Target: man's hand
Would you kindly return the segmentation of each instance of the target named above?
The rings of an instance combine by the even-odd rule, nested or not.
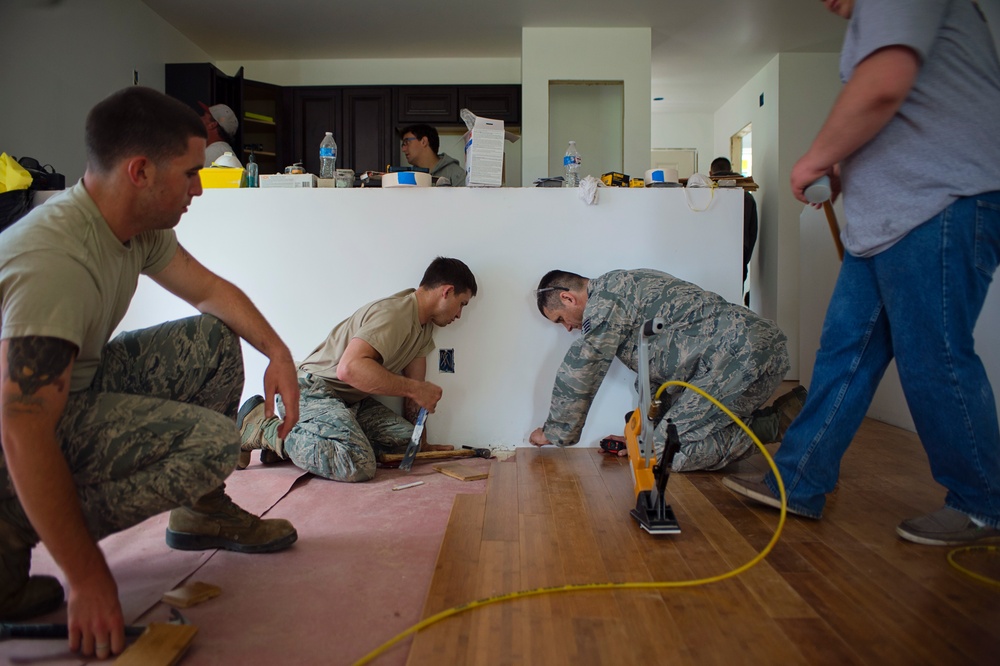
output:
[[[277,431],[278,436],[284,439],[299,420],[299,404],[300,392],[295,365],[289,356],[288,358],[271,360],[264,374],[265,408],[265,415],[268,419],[275,415],[274,400],[276,394],[281,396],[285,412],[283,420]]]
[[[529,442],[536,446],[541,447],[552,444],[544,435],[543,429],[539,427],[532,432],[529,438]]]
[[[98,570],[80,582],[71,584],[67,605],[68,613],[69,647],[72,651],[78,652],[83,656],[95,656],[99,659],[106,659],[113,655],[119,654],[125,649],[124,620],[117,594],[117,585],[103,561],[95,564]]]
[[[419,406],[427,409],[428,413],[434,413],[437,404],[441,398],[443,393],[442,388],[430,382],[422,381],[416,381],[412,392],[408,397]]]

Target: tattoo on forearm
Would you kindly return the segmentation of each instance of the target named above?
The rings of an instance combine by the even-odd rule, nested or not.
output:
[[[62,339],[47,337],[32,336],[12,339],[8,342],[7,362],[9,379],[17,383],[24,395],[32,395],[44,386],[60,383],[62,375],[76,354],[76,346]]]

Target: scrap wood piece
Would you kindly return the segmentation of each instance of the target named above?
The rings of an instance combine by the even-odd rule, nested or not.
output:
[[[150,623],[144,633],[115,660],[115,666],[172,666],[178,662],[190,645],[198,630],[197,626],[166,623]]]
[[[448,476],[464,481],[471,481],[489,478],[489,470],[479,471],[467,465],[460,463],[449,463],[451,464],[434,465],[433,469]]]
[[[217,596],[221,593],[221,589],[217,586],[199,581],[191,581],[166,593],[162,597],[162,601],[172,606],[179,608],[187,608],[201,603]]]

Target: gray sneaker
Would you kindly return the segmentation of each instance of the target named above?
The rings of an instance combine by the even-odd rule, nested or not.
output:
[[[989,541],[1000,541],[1000,530],[986,526],[977,526],[965,513],[945,507],[937,511],[917,518],[903,521],[896,529],[898,535],[906,540],[925,545],[968,545]]]
[[[770,507],[780,510],[781,506],[780,498],[776,497],[765,483],[763,474],[752,478],[733,476],[727,476],[723,478],[723,485],[735,493],[753,500]],[[817,517],[797,511],[790,506],[786,506],[786,512],[798,516],[817,520]]]

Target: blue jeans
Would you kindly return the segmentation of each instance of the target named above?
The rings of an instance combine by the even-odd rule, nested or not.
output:
[[[835,489],[842,457],[861,424],[889,361],[896,357],[902,387],[935,480],[948,489],[945,505],[1000,528],[1000,433],[995,400],[986,372],[974,348],[973,332],[1000,256],[1000,195],[999,191],[960,199],[917,228],[888,250],[867,259],[845,255],[824,323],[809,394],[801,412],[786,433],[775,459],[786,488],[790,507],[819,519],[825,504],[825,495]],[[777,494],[774,477],[769,473],[764,482]]]

